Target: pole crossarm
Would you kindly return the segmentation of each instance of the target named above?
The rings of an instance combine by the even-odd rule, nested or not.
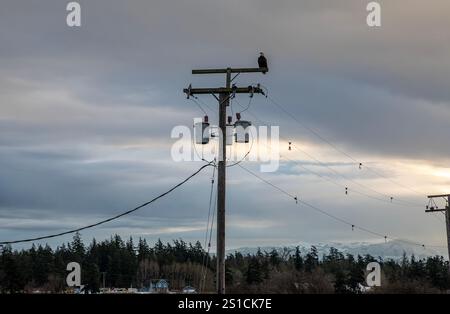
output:
[[[426,208],[426,213],[440,212],[444,212],[445,216],[446,233],[447,239],[447,244],[449,259],[450,257],[450,194],[442,194],[438,195],[429,195],[428,198],[430,199],[430,203]],[[434,199],[437,198],[442,198],[446,200],[445,208],[439,208],[435,202]],[[450,264],[449,267],[450,269]]]
[[[425,212],[440,212],[447,211],[448,208],[448,202],[450,198],[450,194],[441,194],[439,195],[431,195],[427,196],[431,203],[433,204],[427,206]],[[442,198],[446,200],[447,204],[444,208],[439,208],[439,206],[432,200],[436,198]]]
[[[441,209],[437,208],[433,209],[431,209],[425,210],[426,213],[433,212],[442,212],[448,210],[445,208]]]
[[[268,72],[268,68],[217,68],[215,69],[196,69],[192,70],[192,74],[215,74],[234,73],[264,73]]]
[[[450,194],[444,194],[440,195],[429,195],[428,197],[429,199],[434,198],[439,198],[441,197],[446,198],[450,197]]]
[[[264,92],[260,87],[254,86],[249,86],[247,87],[238,87],[232,88],[234,87],[228,88],[224,87],[214,88],[187,88],[183,89],[184,93],[190,96],[197,94],[223,94],[230,93],[228,94],[237,93],[255,93],[264,94]]]

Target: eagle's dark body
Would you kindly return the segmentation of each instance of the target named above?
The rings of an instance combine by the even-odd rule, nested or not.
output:
[[[258,64],[259,68],[268,68],[268,65],[267,60],[263,54],[261,52],[261,54],[258,59]],[[265,73],[264,71],[263,73]]]

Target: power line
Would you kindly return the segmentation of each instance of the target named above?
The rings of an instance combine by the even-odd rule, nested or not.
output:
[[[289,116],[295,121],[302,127],[310,132],[341,154],[345,156],[354,162],[358,165],[364,165],[364,168],[381,178],[388,180],[392,183],[407,190],[411,191],[416,194],[422,194],[422,193],[410,187],[404,185],[380,173],[371,167],[360,161],[338,147],[330,141],[328,140],[315,130],[307,125],[301,121],[293,114],[287,110],[279,103],[267,94],[267,98],[274,104],[282,111]]]
[[[253,97],[249,97],[249,101],[246,107],[245,108],[242,104],[241,105],[239,101],[237,101],[237,99],[234,100],[237,104],[243,108],[244,109],[240,111],[240,113],[244,113],[246,111],[250,108]]]
[[[376,236],[383,237],[386,241],[388,237],[379,233],[362,227],[356,226],[350,222],[339,217],[333,215],[321,209],[302,200],[299,201],[297,197],[253,173],[251,173],[264,182],[291,198],[295,200],[297,204],[300,203],[305,205],[323,214],[340,222],[351,226],[352,229],[356,228]],[[385,194],[358,182],[348,177],[337,171],[305,151],[302,151],[311,158],[315,160],[321,165],[326,167],[342,178],[387,198],[388,199],[381,199],[365,193],[361,192],[359,194],[378,200],[385,202],[393,203],[394,198],[390,195]],[[341,150],[314,130],[304,125],[294,116],[288,112],[280,105],[277,102],[276,105],[303,127],[314,133],[317,136],[331,146],[336,150],[350,158],[352,161],[357,162],[361,166],[363,165],[348,154]],[[401,241],[408,243],[425,247],[425,245],[414,242],[413,241],[397,239],[397,241]],[[412,203],[402,200],[398,200],[409,205],[413,205]],[[380,177],[384,177],[374,170],[372,172],[376,174]],[[247,106],[244,110],[245,111],[249,110],[249,106]],[[242,168],[248,170],[240,164],[237,164]],[[385,178],[395,183],[391,178]],[[242,107],[244,107],[237,101],[235,102]],[[275,103],[275,101],[271,98],[269,99]],[[373,170],[369,167],[365,167],[367,168]],[[348,191],[347,187],[344,188]]]
[[[414,203],[400,199],[397,197],[394,198],[393,196],[380,192],[366,185],[359,182],[354,179],[348,177],[330,166],[323,162],[318,159],[309,153],[295,145],[296,144],[291,144],[293,147],[306,155],[317,162],[322,166],[327,168],[340,177],[347,181],[357,185],[361,187],[371,191],[385,198],[385,199],[377,199],[384,201],[384,202],[393,203],[394,199],[399,202],[403,203],[409,207],[414,206],[422,208],[423,206],[419,204]],[[370,198],[375,198],[376,200],[375,196]]]
[[[312,159],[322,166],[328,169],[338,176],[342,178],[347,181],[359,186],[383,197],[383,199],[377,198],[379,197],[370,196],[364,193],[355,191],[358,193],[364,195],[373,199],[376,199],[388,203],[394,203],[398,205],[402,205],[410,207],[413,206],[421,208],[424,207],[420,204],[411,202],[377,191],[377,190],[359,182],[354,179],[348,177],[322,161],[312,155],[291,142],[291,146],[298,150]],[[398,204],[402,202],[404,204]]]
[[[390,199],[379,198],[355,189],[349,189],[347,186],[320,174],[306,167],[300,163],[285,156],[280,156],[298,165],[307,171],[348,191],[351,191],[357,194],[379,201],[386,203],[398,205],[404,205],[394,202],[391,197],[386,194],[384,194],[364,185],[349,178],[348,178],[341,173],[337,171],[303,150],[298,149],[320,164],[326,167],[341,177],[347,180],[372,191]],[[305,204],[305,202],[297,199],[297,197],[289,193],[268,181],[260,177],[258,177],[260,180],[276,189],[282,193],[294,199],[298,202],[303,203],[310,207],[314,206],[310,204]],[[355,228],[354,224],[343,220],[326,212],[322,211],[322,213],[334,219],[347,224]],[[375,235],[383,237],[382,235],[363,228],[359,228],[362,230]],[[243,170],[248,170],[240,165],[242,160],[236,163],[231,166],[239,165]],[[253,113],[249,111],[250,114],[256,118],[259,122],[263,122]],[[243,107],[239,102],[236,103],[240,106]],[[411,203],[408,206],[412,205],[419,206]],[[321,211],[319,208],[315,208],[316,210]],[[247,106],[244,111],[249,109]],[[272,149],[269,144],[269,149]],[[246,156],[250,153],[248,152]],[[417,243],[413,243],[417,245]],[[251,174],[255,175],[254,173]]]
[[[296,164],[308,172],[317,176],[322,179],[327,181],[343,189],[346,193],[353,192],[355,193],[374,200],[389,204],[404,206],[403,204],[396,203],[396,202],[374,196],[363,192],[356,189],[350,188],[349,187],[321,174],[310,169],[300,163],[285,156],[279,156],[283,158],[284,158]]]
[[[206,116],[208,115],[206,111],[199,103],[196,99],[197,98],[191,97],[193,98],[190,98]]]
[[[211,214],[212,204],[213,195],[215,178],[215,173],[216,167],[214,167],[213,170],[213,174],[211,180],[211,185],[209,197],[209,205],[208,210],[207,225],[205,234],[205,238],[204,245],[206,249],[207,243],[207,239],[209,228]]]
[[[205,236],[204,247],[206,250],[208,243],[208,239],[210,223],[213,195],[214,189],[215,173],[216,167],[214,167],[213,170],[213,174],[211,180],[211,185],[209,197],[209,201],[208,214],[206,227]],[[208,248],[208,253],[204,254],[202,260],[201,274],[200,281],[200,293],[202,290],[202,283],[205,279],[206,274],[207,270],[206,270],[208,259],[209,250]]]
[[[355,189],[351,189],[351,191],[374,200],[380,201],[384,203],[410,207],[412,206],[420,208],[424,207],[420,204],[414,203],[397,198],[391,196],[380,192],[366,185],[349,178],[320,160],[309,153],[303,150],[295,145],[291,143],[292,146],[306,155],[310,158],[314,160],[323,167],[327,168],[340,177],[344,179],[365,189],[372,191],[377,194],[382,196],[384,198],[377,197]],[[321,178],[350,191],[350,189],[345,185],[341,184],[336,181],[319,174],[302,165],[298,162],[294,160],[287,158],[285,155],[284,158],[299,165],[304,169],[313,174]],[[269,122],[260,120],[256,115],[249,110],[248,112],[261,124],[270,124]],[[287,140],[280,136],[281,139]]]
[[[212,235],[214,224],[214,220],[216,212],[217,206],[216,208],[217,202],[217,195],[218,191],[217,189],[215,190],[214,203],[212,209],[212,219],[211,217],[210,225],[208,225],[207,232],[209,232],[209,240],[208,238],[206,257],[204,265],[205,266],[202,272],[200,288],[200,292],[204,291],[206,285],[206,281],[207,271],[208,270],[207,266],[209,262],[211,245]]]
[[[397,238],[383,234],[355,224],[345,219],[339,217],[330,213],[299,198],[290,193],[278,186],[268,181],[242,165],[239,165],[241,168],[258,179],[291,198],[297,203],[295,205],[302,204],[322,214],[339,222],[349,226],[353,229],[358,229],[362,231],[378,237],[382,238],[386,240],[389,239],[409,244],[424,247],[422,248],[429,247],[440,248],[444,248],[443,246],[433,245],[427,245],[408,240]]]
[[[217,200],[218,190],[216,189],[213,208],[211,223],[209,227],[209,238],[207,248],[205,264],[204,272],[202,275],[202,279],[203,283],[200,287],[200,292],[204,291],[206,286],[207,266],[209,262],[210,256],[211,243],[212,239],[212,234],[214,226],[214,220],[216,212],[217,206],[216,208],[217,202]]]
[[[36,241],[46,239],[57,237],[81,231],[87,229],[95,227],[108,222],[112,221],[129,214],[134,212],[146,206],[167,195],[190,180],[192,178],[198,174],[207,167],[212,166],[212,163],[207,163],[209,164],[204,165],[188,177],[167,191],[163,193],[149,201],[140,205],[139,206],[127,211],[107,219],[100,221],[99,222],[82,227],[59,233],[43,236],[38,237],[19,240],[7,241],[0,242],[0,245],[4,245]]]
[[[386,198],[380,198],[354,189],[350,189],[346,186],[332,179],[314,171],[306,167],[300,163],[286,157],[280,156],[297,164],[309,172],[346,190],[346,191],[350,191],[372,199],[386,203],[403,206],[413,206],[422,207],[422,206],[396,198],[395,200],[389,195],[379,192],[374,189],[347,177],[324,163],[310,154],[300,149],[298,149],[320,164],[326,167],[339,176],[362,187],[372,191]],[[350,222],[333,215],[299,199],[295,196],[277,186],[251,172],[252,175],[257,176],[257,178],[276,189],[282,193],[295,200],[297,204],[300,203],[305,205],[329,217],[352,227],[352,229],[357,228],[367,233],[387,239],[389,238],[381,234],[362,227],[357,226]],[[397,239],[395,240],[424,247],[424,245],[412,241]],[[248,111],[257,121],[262,122],[258,117],[250,111]],[[242,169],[249,171],[248,169],[237,163]],[[244,108],[237,100],[236,102],[238,105]],[[244,111],[248,110],[250,108],[246,107]],[[396,202],[401,201],[405,204],[398,203]],[[270,145],[267,146],[271,149]]]

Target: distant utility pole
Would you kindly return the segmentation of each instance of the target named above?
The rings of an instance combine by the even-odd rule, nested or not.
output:
[[[427,197],[430,199],[430,205],[427,206],[426,212],[445,212],[446,231],[447,233],[447,240],[449,259],[450,261],[450,194],[446,194],[442,195],[431,195]],[[442,198],[445,200],[446,204],[445,203],[445,208],[438,208],[438,207],[434,201],[435,198]]]
[[[103,287],[105,290],[105,278],[106,272],[102,272],[103,278]]]
[[[211,94],[219,101],[219,127],[220,131],[219,138],[218,178],[217,189],[218,193],[217,204],[217,289],[218,294],[225,294],[225,207],[226,201],[225,197],[226,183],[226,133],[227,115],[226,108],[229,104],[230,97],[235,94],[240,93],[258,93],[263,94],[262,90],[259,86],[237,87],[235,85],[231,86],[233,80],[242,73],[268,72],[268,68],[223,68],[219,69],[210,69],[192,70],[192,74],[226,74],[226,86],[217,88],[191,88],[191,86],[183,91],[189,97],[198,94]],[[234,78],[230,77],[235,73]]]

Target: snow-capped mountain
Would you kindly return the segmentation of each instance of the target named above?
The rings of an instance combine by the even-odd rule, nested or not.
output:
[[[396,241],[389,241],[386,243],[370,243],[364,242],[342,243],[336,242],[312,244],[304,242],[292,245],[282,246],[274,246],[260,247],[261,251],[271,252],[274,249],[281,253],[285,247],[293,251],[298,245],[303,255],[307,254],[313,245],[317,248],[320,257],[328,253],[333,246],[341,252],[345,254],[349,253],[355,256],[368,254],[375,257],[380,257],[385,260],[390,259],[398,260],[402,258],[404,254],[409,257],[413,255],[417,258],[421,259],[430,256],[441,255],[447,258],[446,250],[442,249],[428,248]],[[227,253],[239,252],[243,254],[255,254],[259,248],[256,247],[244,247],[240,248],[227,250]]]

